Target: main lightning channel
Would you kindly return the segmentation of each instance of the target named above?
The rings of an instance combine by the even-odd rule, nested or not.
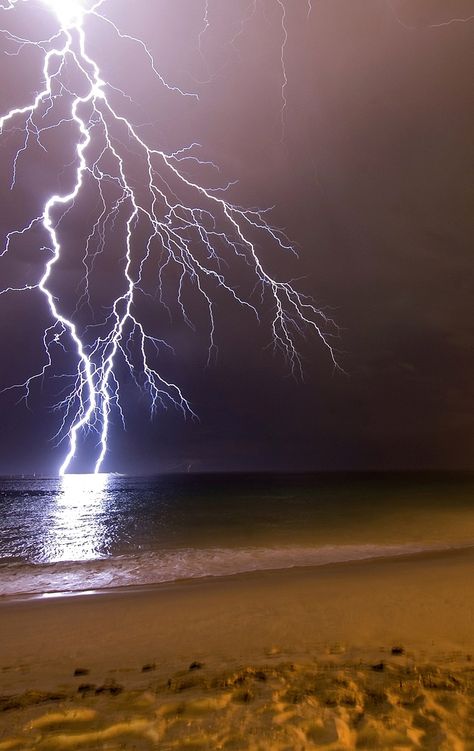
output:
[[[58,346],[64,352],[71,345],[77,365],[72,384],[56,407],[63,414],[56,441],[67,441],[68,448],[58,474],[66,475],[77,456],[80,437],[95,432],[98,451],[93,473],[100,473],[108,451],[111,411],[115,409],[125,427],[120,391],[119,359],[128,369],[136,386],[149,398],[152,416],[158,408],[171,404],[186,416],[197,417],[178,385],[166,379],[153,364],[157,354],[171,345],[148,330],[136,311],[137,298],[147,294],[143,288],[145,268],[158,253],[158,301],[167,310],[164,291],[169,270],[179,278],[175,292],[176,304],[184,321],[193,328],[185,300],[185,284],[191,285],[206,307],[209,325],[209,360],[216,351],[216,320],[211,288],[222,288],[234,302],[249,309],[259,322],[261,303],[269,297],[273,311],[271,334],[274,347],[282,352],[294,374],[302,375],[301,359],[295,342],[308,326],[315,331],[338,369],[332,338],[338,330],[331,318],[291,284],[271,276],[257,253],[256,235],[262,235],[283,251],[295,252],[285,233],[267,223],[266,210],[243,208],[226,198],[230,184],[211,188],[189,176],[189,165],[212,169],[216,165],[199,157],[199,144],[194,143],[170,153],[150,146],[139,133],[136,126],[113,105],[109,92],[117,92],[130,100],[124,91],[109,84],[88,51],[86,21],[106,25],[121,43],[136,45],[160,84],[177,95],[197,97],[166,81],[159,72],[152,53],[143,41],[125,32],[103,12],[104,0],[86,3],[79,0],[38,0],[56,19],[57,29],[49,39],[37,41],[0,28],[16,55],[32,45],[43,54],[43,89],[27,104],[14,108],[0,118],[0,134],[23,121],[25,139],[14,157],[12,187],[16,184],[24,155],[33,139],[42,148],[41,137],[46,131],[72,125],[76,131],[73,186],[67,192],[50,195],[41,215],[8,233],[0,259],[10,252],[13,245],[41,225],[48,239],[49,258],[37,283],[0,288],[0,294],[38,290],[46,301],[52,322],[43,336],[45,361],[37,373],[7,389],[20,389],[25,400],[29,399],[31,386],[52,368]],[[50,288],[55,267],[64,254],[60,223],[87,188],[86,181],[92,180],[100,197],[100,213],[90,230],[82,258],[85,271],[82,291],[73,314],[69,314]],[[91,307],[90,280],[97,257],[107,249],[107,238],[124,209],[127,213],[124,234],[124,290],[115,300],[91,344],[87,339],[94,326],[81,327],[76,316],[85,305]],[[244,296],[222,269],[229,265],[228,257],[246,265],[255,278],[257,295]],[[125,164],[131,143],[146,173],[145,196],[137,190]],[[8,16],[22,6],[35,4],[35,0],[0,0],[0,9]],[[112,203],[106,196],[106,186],[112,185],[120,193]],[[146,226],[146,242],[137,240],[137,226]],[[69,116],[60,111],[59,102],[71,100]],[[78,90],[74,91],[67,70],[72,66]],[[277,0],[282,10],[282,27],[287,41],[283,0]],[[100,146],[98,155],[91,156],[93,143]],[[136,244],[142,249],[137,264]],[[127,144],[122,143],[120,133],[126,134]]]

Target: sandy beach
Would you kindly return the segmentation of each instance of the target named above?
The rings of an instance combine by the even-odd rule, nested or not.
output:
[[[472,314],[472,92],[474,0],[115,0],[0,0],[0,617],[0,751],[474,751],[474,356]]]
[[[148,749],[308,749],[319,748],[474,749],[473,702],[474,608],[473,549],[463,549],[441,553],[187,581],[141,589],[126,589],[90,594],[29,599],[4,598],[0,605],[0,749]]]

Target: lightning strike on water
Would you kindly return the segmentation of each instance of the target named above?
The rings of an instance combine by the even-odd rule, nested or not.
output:
[[[25,226],[9,231],[0,258],[8,254],[19,240],[40,227],[48,240],[40,249],[48,256],[37,282],[4,287],[0,294],[40,292],[47,306],[51,322],[43,333],[44,359],[39,370],[23,382],[6,388],[20,391],[22,399],[28,400],[33,383],[44,378],[53,367],[58,351],[74,354],[76,368],[72,376],[64,372],[60,377],[70,384],[56,407],[62,415],[56,439],[68,445],[59,473],[65,475],[76,457],[80,439],[94,431],[97,435],[97,455],[93,472],[100,473],[107,453],[112,411],[126,424],[120,391],[120,367],[126,366],[136,386],[148,397],[152,414],[169,403],[188,416],[196,416],[180,386],[166,379],[155,364],[161,351],[172,347],[147,329],[137,311],[139,298],[149,295],[144,288],[145,269],[156,257],[157,303],[168,310],[164,292],[167,272],[173,270],[177,278],[176,301],[184,322],[193,327],[185,302],[184,287],[190,284],[207,309],[209,360],[217,352],[215,305],[211,290],[219,288],[260,321],[261,304],[270,300],[273,313],[270,330],[274,348],[281,351],[296,375],[303,373],[295,339],[308,327],[316,332],[338,368],[331,337],[338,333],[335,324],[311,299],[296,290],[291,282],[279,280],[269,272],[257,252],[257,236],[265,238],[280,250],[296,252],[284,233],[267,222],[267,210],[242,208],[227,197],[232,183],[215,188],[188,176],[187,167],[218,168],[199,156],[199,144],[192,143],[170,153],[152,146],[139,133],[139,128],[114,103],[112,92],[131,102],[130,96],[107,81],[89,50],[86,22],[111,30],[119,41],[133,43],[152,69],[158,84],[175,95],[197,99],[197,95],[167,82],[160,73],[150,48],[140,39],[126,33],[104,13],[103,0],[0,0],[0,9],[5,20],[13,17],[20,7],[45,8],[51,13],[58,27],[47,40],[21,37],[6,28],[0,30],[17,55],[31,46],[41,53],[43,88],[32,99],[0,116],[0,133],[21,127],[25,136],[12,164],[12,188],[16,183],[24,156],[32,141],[46,151],[41,139],[46,131],[74,128],[74,162],[65,168],[74,168],[74,179],[69,190],[50,195],[40,215],[31,218]],[[67,313],[66,301],[53,293],[55,267],[67,252],[61,224],[81,196],[90,189],[91,180],[98,192],[100,206],[96,220],[91,224],[83,252],[84,280],[74,313]],[[90,287],[97,258],[106,252],[120,213],[124,212],[123,289],[102,321],[83,326],[77,314],[86,307],[92,311]],[[246,298],[228,276],[229,257],[246,265],[255,278],[255,291]],[[132,150],[146,172],[146,185],[138,187],[127,163]],[[282,10],[283,45],[282,50],[283,90],[282,125],[284,121],[286,75],[284,53],[287,37],[284,0],[277,0]],[[207,2],[199,43],[209,26]],[[118,193],[112,201],[106,192],[112,187]]]

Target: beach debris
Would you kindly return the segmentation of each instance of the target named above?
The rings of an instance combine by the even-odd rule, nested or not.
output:
[[[198,661],[193,661],[189,666],[189,668],[188,668],[190,671],[195,670],[202,669],[204,664]]]
[[[104,694],[109,694],[115,696],[123,692],[124,688],[123,686],[119,684],[112,680],[112,681],[106,683],[100,686],[95,689],[95,695]]]
[[[377,672],[381,672],[385,670],[385,664],[382,660],[381,662],[374,664],[371,667],[372,670]]]
[[[403,647],[399,645],[395,645],[397,646],[393,646],[391,650],[391,654],[395,656],[402,655],[403,655],[405,651]]]
[[[88,668],[79,667],[74,670],[73,676],[76,677],[84,676],[89,675],[90,671]]]
[[[95,692],[96,688],[97,688],[96,684],[84,683],[79,685],[77,692],[83,695],[93,692]]]
[[[144,665],[143,665],[141,669],[141,672],[145,673],[146,672],[150,672],[156,670],[156,664],[154,663],[148,663]]]

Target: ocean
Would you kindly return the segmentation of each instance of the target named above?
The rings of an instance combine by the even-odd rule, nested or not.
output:
[[[252,571],[317,565],[474,545],[474,474],[347,474],[328,473],[301,475],[190,474],[140,478],[116,475],[70,475],[63,478],[43,479],[0,479],[0,596],[88,591],[114,587],[144,585],[193,577],[220,576]]]

